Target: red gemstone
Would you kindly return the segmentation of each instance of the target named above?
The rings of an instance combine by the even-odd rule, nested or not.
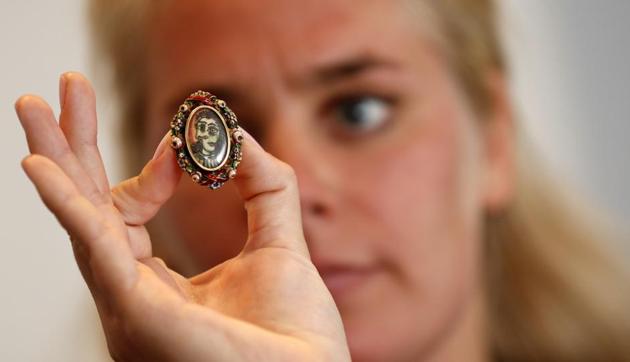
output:
[[[210,99],[210,98],[202,96],[194,96],[188,99],[198,101],[206,105],[211,106],[212,106],[212,102]]]

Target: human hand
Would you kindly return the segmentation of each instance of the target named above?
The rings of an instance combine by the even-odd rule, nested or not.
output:
[[[171,270],[159,259],[152,256],[150,237],[144,225],[152,218],[173,193],[181,175],[167,136],[162,140],[153,159],[149,161],[140,174],[110,189],[96,141],[96,117],[94,92],[86,79],[78,73],[63,74],[60,86],[61,116],[58,124],[50,107],[39,97],[25,96],[16,101],[16,110],[25,132],[31,154],[21,164],[46,205],[69,234],[77,263],[96,303],[112,357],[121,361],[275,361],[350,360],[340,315],[331,296],[310,260],[302,229],[296,177],[290,167],[269,155],[246,133],[243,147],[243,160],[234,181],[243,199],[248,216],[248,240],[239,255],[189,280]]]

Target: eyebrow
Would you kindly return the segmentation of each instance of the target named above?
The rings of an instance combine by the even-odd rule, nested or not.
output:
[[[390,60],[371,55],[360,55],[345,59],[314,67],[313,71],[309,72],[309,83],[312,82],[326,84],[358,76],[368,71],[375,69],[384,68],[393,69],[398,68],[398,64]]]
[[[399,68],[399,64],[391,60],[381,58],[377,56],[364,54],[352,56],[344,59],[331,61],[327,64],[316,65],[306,72],[306,76],[298,80],[298,83],[309,86],[312,85],[327,85],[350,78],[357,77],[369,71],[376,69],[394,69]],[[204,84],[197,87],[189,87],[188,92],[179,92],[186,95],[173,98],[168,104],[168,110],[176,109],[185,97],[189,94],[197,90],[212,90],[213,94],[229,103],[234,103],[239,100],[246,99],[246,93],[241,92],[239,88],[223,84]]]

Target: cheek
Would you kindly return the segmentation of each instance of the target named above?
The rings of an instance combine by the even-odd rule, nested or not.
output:
[[[384,152],[375,153],[367,158],[380,165],[377,178],[370,172],[361,178],[372,181],[368,183],[354,183],[347,191],[353,193],[354,200],[380,220],[381,234],[380,242],[375,245],[379,254],[387,258],[401,280],[407,282],[417,278],[434,279],[432,275],[450,275],[457,269],[468,268],[468,263],[460,263],[473,256],[478,232],[479,206],[476,146],[473,122],[455,107],[436,109],[429,120],[408,134],[399,146]],[[370,168],[364,165],[363,170]]]
[[[476,284],[479,239],[478,232],[478,212],[468,200],[475,191],[474,179],[468,171],[470,161],[466,153],[466,145],[454,124],[441,124],[434,137],[418,145],[416,150],[410,150],[406,162],[409,169],[405,182],[399,182],[399,188],[404,189],[404,196],[396,199],[396,208],[408,211],[396,218],[388,217],[387,222],[400,231],[398,248],[383,244],[383,254],[389,257],[399,288],[400,295],[407,298],[408,308],[421,305],[435,314],[435,321],[455,314]]]
[[[480,203],[470,201],[477,200],[476,150],[473,120],[451,107],[446,107],[434,113],[393,149],[387,152],[380,151],[366,157],[381,165],[377,179],[366,170],[362,176],[370,183],[356,183],[347,189],[357,210],[369,210],[371,220],[365,220],[363,230],[366,235],[373,235],[368,246],[388,272],[380,284],[377,299],[372,303],[375,310],[387,310],[386,317],[376,317],[379,323],[401,339],[386,343],[415,345],[408,338],[428,341],[450,328],[477,286],[479,245]],[[365,347],[382,340],[382,337],[364,335],[358,317],[355,327],[349,334],[354,343]]]
[[[414,285],[428,284],[427,289],[439,288],[439,285],[448,285],[445,281],[457,279],[470,271],[470,260],[473,255],[477,237],[477,212],[470,200],[476,191],[475,178],[471,172],[471,151],[461,124],[457,118],[439,117],[433,129],[428,129],[426,137],[421,136],[417,143],[409,146],[400,161],[400,167],[405,167],[406,171],[403,178],[391,178],[383,180],[392,187],[397,186],[399,193],[391,196],[390,210],[382,215],[400,234],[397,239],[402,241],[397,248],[392,248],[391,244],[383,246],[385,255],[390,255],[395,262],[402,281]],[[406,210],[401,213],[395,210]]]

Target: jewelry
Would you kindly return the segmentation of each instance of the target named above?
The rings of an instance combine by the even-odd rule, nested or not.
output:
[[[231,111],[224,101],[207,92],[197,91],[189,96],[180,107],[170,124],[171,136],[171,147],[176,150],[177,163],[192,179],[196,183],[214,190],[218,189],[227,181],[236,176],[237,168],[242,159],[242,151],[243,133],[239,127],[236,115]]]

